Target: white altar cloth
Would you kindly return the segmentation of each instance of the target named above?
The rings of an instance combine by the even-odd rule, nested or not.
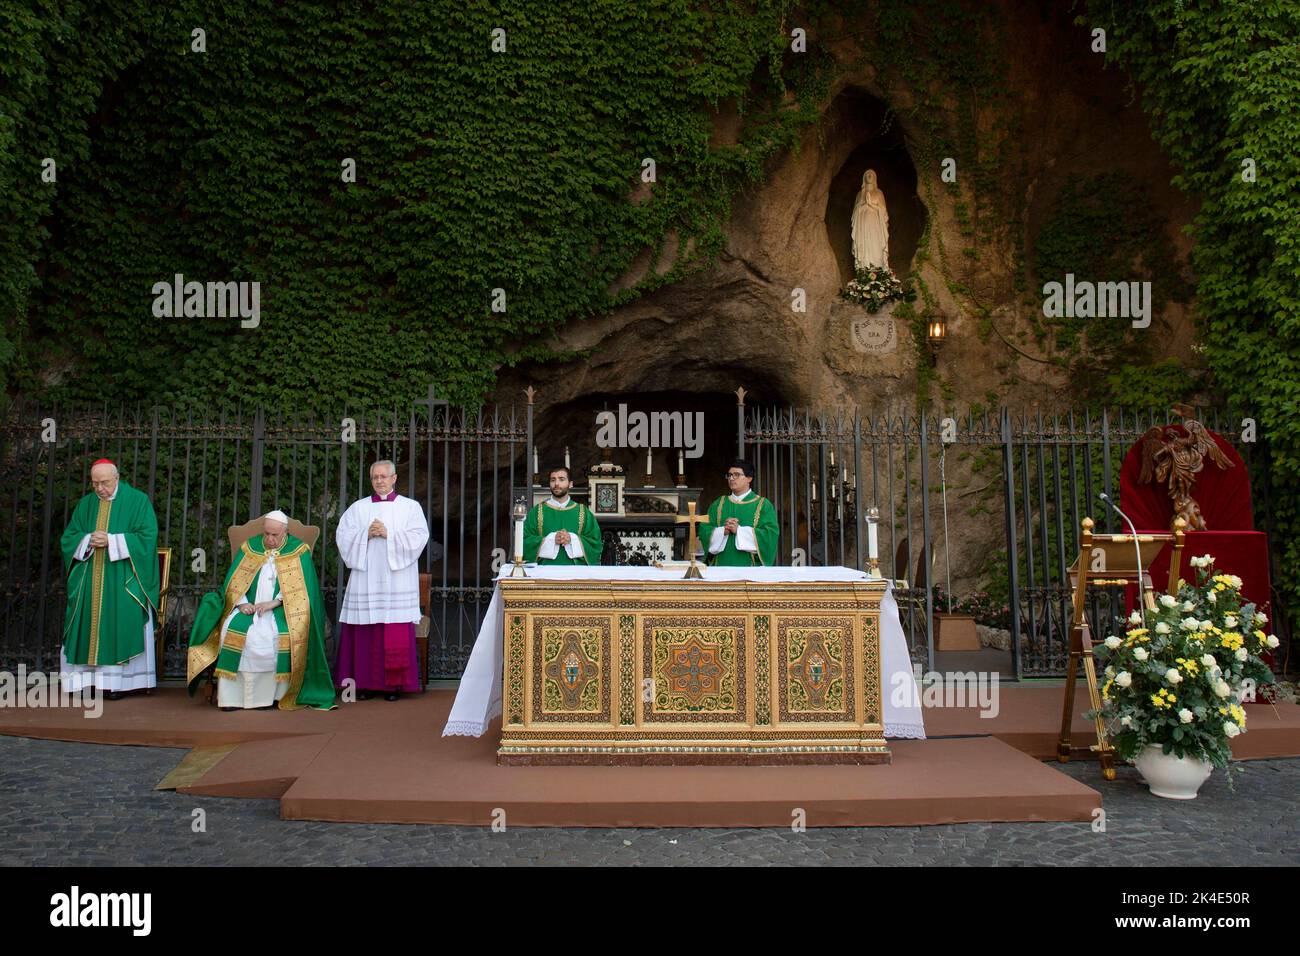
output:
[[[501,589],[497,586],[488,607],[442,735],[482,736],[493,718],[501,715],[504,644]],[[884,713],[884,733],[887,738],[925,738],[920,694],[915,687],[913,672],[891,584],[881,600],[881,685]],[[834,582],[868,580],[866,573],[845,567],[709,567],[703,570],[710,581],[803,582]],[[680,581],[683,571],[630,566],[526,566],[530,577],[559,580]],[[911,692],[905,694],[896,690],[903,681],[912,682]]]

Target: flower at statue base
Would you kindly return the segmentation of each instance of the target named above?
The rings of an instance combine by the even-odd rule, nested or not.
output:
[[[888,267],[862,267],[855,270],[855,276],[840,294],[843,299],[864,305],[869,313],[875,314],[887,303],[893,301],[913,302],[916,298],[916,293],[911,287],[905,286]]]
[[[1272,674],[1257,654],[1272,645],[1261,629],[1265,619],[1240,594],[1240,578],[1215,572],[1212,559],[1207,556],[1195,562],[1197,583],[1181,582],[1177,594],[1158,599],[1155,610],[1147,610],[1144,628],[1132,619],[1123,641],[1106,641],[1093,648],[1099,668],[1113,668],[1114,675],[1100,711],[1089,712],[1089,717],[1101,716],[1112,730],[1112,742],[1121,757],[1132,761],[1150,745],[1169,755],[1204,761],[1215,767],[1226,767],[1231,759],[1230,739],[1245,731],[1246,714],[1240,703],[1250,680],[1258,688],[1273,682]]]

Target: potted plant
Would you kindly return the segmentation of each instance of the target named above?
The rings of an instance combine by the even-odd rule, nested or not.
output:
[[[1230,739],[1245,731],[1243,700],[1253,699],[1254,689],[1272,681],[1272,674],[1258,655],[1266,648],[1277,647],[1278,639],[1262,631],[1267,616],[1242,601],[1240,577],[1214,572],[1214,557],[1208,555],[1192,558],[1198,581],[1194,586],[1180,579],[1176,595],[1161,595],[1155,611],[1132,612],[1125,637],[1111,636],[1094,653],[1104,668],[1101,711],[1118,754],[1138,767],[1153,794],[1176,799],[1192,799],[1214,767],[1226,768],[1231,759]]]

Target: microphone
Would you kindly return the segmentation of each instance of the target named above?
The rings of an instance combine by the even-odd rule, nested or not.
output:
[[[1145,604],[1147,581],[1145,569],[1141,559],[1140,544],[1135,526],[1131,520],[1110,498],[1105,492],[1098,494],[1099,499],[1117,513],[1128,525],[1133,536],[1137,561],[1137,567],[1139,578],[1139,610],[1144,628],[1146,624],[1145,617]]]

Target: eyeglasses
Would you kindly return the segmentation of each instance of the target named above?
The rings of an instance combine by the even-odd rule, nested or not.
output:
[[[742,472],[727,472],[724,477],[729,479],[736,478],[742,478],[747,476]]]

